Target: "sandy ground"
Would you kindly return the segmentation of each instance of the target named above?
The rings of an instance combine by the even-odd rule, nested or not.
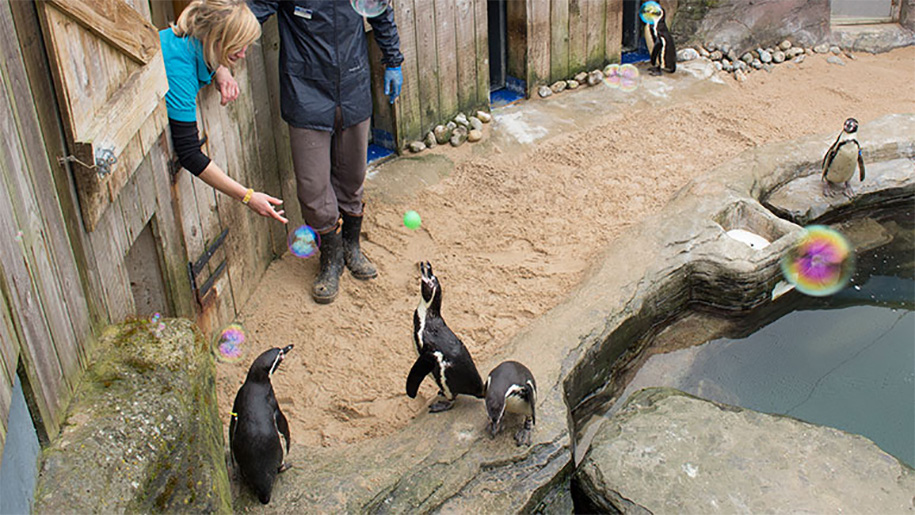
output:
[[[771,73],[756,72],[743,84],[722,73],[723,85],[708,81],[665,95],[647,95],[648,99],[620,101],[620,91],[583,90],[500,110],[483,143],[427,150],[421,161],[402,159],[379,166],[366,185],[368,201],[364,249],[381,272],[376,280],[361,283],[345,272],[339,297],[329,307],[314,304],[309,293],[318,265],[317,258],[301,260],[287,254],[270,267],[241,316],[251,342],[243,362],[218,365],[218,395],[224,422],[252,359],[267,348],[293,343],[296,347],[272,381],[279,401],[289,421],[293,442],[310,446],[336,446],[391,433],[425,410],[438,389],[427,378],[416,400],[405,396],[405,379],[415,357],[411,336],[412,314],[419,298],[418,260],[430,260],[443,285],[443,317],[470,350],[483,377],[495,366],[501,348],[531,321],[568,297],[600,252],[631,225],[662,208],[686,182],[752,146],[810,135],[838,133],[846,116],[864,123],[889,113],[915,113],[915,47],[876,56],[860,53],[844,67],[826,63],[825,56],[810,56],[802,65],[782,64]],[[550,109],[550,102],[574,121],[528,144],[512,140],[510,119],[527,110]],[[424,224],[416,232],[404,228],[401,219],[408,208],[420,212]],[[682,79],[645,77],[644,88],[665,91],[663,81]],[[456,164],[446,175],[433,171],[448,159]],[[535,361],[537,356],[512,356],[521,361]],[[543,133],[529,127],[527,135]]]

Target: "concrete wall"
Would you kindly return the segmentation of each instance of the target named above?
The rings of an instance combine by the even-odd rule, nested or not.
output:
[[[717,44],[728,43],[740,52],[761,46],[776,44],[787,37],[796,43],[809,45],[825,41],[830,35],[830,0],[670,0],[660,1],[672,14],[668,24],[679,46],[686,46],[696,43],[712,42]],[[908,4],[914,0],[905,0]]]

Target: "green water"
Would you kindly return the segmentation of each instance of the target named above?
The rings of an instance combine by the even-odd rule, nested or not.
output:
[[[652,356],[642,367],[615,406],[619,406],[630,392],[649,386],[670,386],[704,398],[768,413],[781,414],[863,435],[910,466],[915,466],[915,296],[915,282],[912,277],[915,246],[912,242],[915,230],[909,209],[890,220],[879,220],[881,227],[891,229],[894,242],[858,253],[858,271],[847,288],[828,298],[813,298],[794,292],[779,301],[790,307],[790,311],[739,338],[720,338],[674,352]]]

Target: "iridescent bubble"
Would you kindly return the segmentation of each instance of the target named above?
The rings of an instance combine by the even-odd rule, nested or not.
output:
[[[618,89],[620,86],[620,82],[621,78],[620,73],[620,65],[616,64],[609,64],[605,70],[606,74],[604,79],[604,83],[608,86],[614,89]]]
[[[848,282],[854,270],[854,254],[851,246],[842,234],[828,227],[816,225],[807,227],[800,241],[781,258],[781,267],[786,280],[795,285],[797,290],[810,296],[827,296],[840,291]]]
[[[289,234],[287,243],[290,251],[294,256],[301,258],[307,258],[313,256],[318,250],[320,243],[320,237],[309,225],[301,225]]]
[[[230,363],[239,361],[243,357],[245,350],[246,334],[242,325],[237,323],[232,323],[227,326],[215,337],[213,345],[214,353],[216,357],[219,361]]]
[[[638,68],[632,64],[623,64],[620,68],[619,72],[620,74],[620,88],[622,91],[631,92],[639,87],[641,79]]]
[[[351,5],[354,10],[362,16],[367,17],[374,17],[383,13],[389,5],[389,0],[350,0]]]
[[[640,11],[640,17],[643,22],[650,25],[655,24],[660,18],[662,13],[662,9],[659,3],[655,1],[649,1],[642,4]]]

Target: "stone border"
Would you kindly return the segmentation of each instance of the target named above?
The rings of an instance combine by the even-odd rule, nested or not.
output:
[[[752,149],[687,184],[660,213],[643,221],[615,241],[581,285],[565,301],[523,330],[492,363],[480,364],[484,372],[503,359],[513,358],[528,364],[537,379],[540,397],[532,447],[516,448],[507,430],[491,441],[485,431],[486,422],[480,400],[462,398],[448,414],[420,415],[396,434],[336,449],[317,449],[294,445],[290,458],[295,467],[279,477],[273,499],[264,512],[414,512],[441,511],[502,513],[537,510],[565,483],[573,469],[570,409],[588,401],[609,377],[605,366],[625,353],[633,354],[632,337],[690,304],[699,302],[717,306],[722,295],[734,301],[738,309],[748,309],[766,302],[778,277],[776,258],[800,236],[800,227],[778,218],[759,204],[759,199],[792,179],[814,173],[834,133]],[[868,163],[915,155],[915,115],[891,115],[861,126],[859,134]],[[725,235],[731,227],[766,233],[773,242],[761,252]],[[254,497],[243,494],[236,499],[235,510],[261,509]],[[909,184],[908,195],[915,193],[915,184]]]

